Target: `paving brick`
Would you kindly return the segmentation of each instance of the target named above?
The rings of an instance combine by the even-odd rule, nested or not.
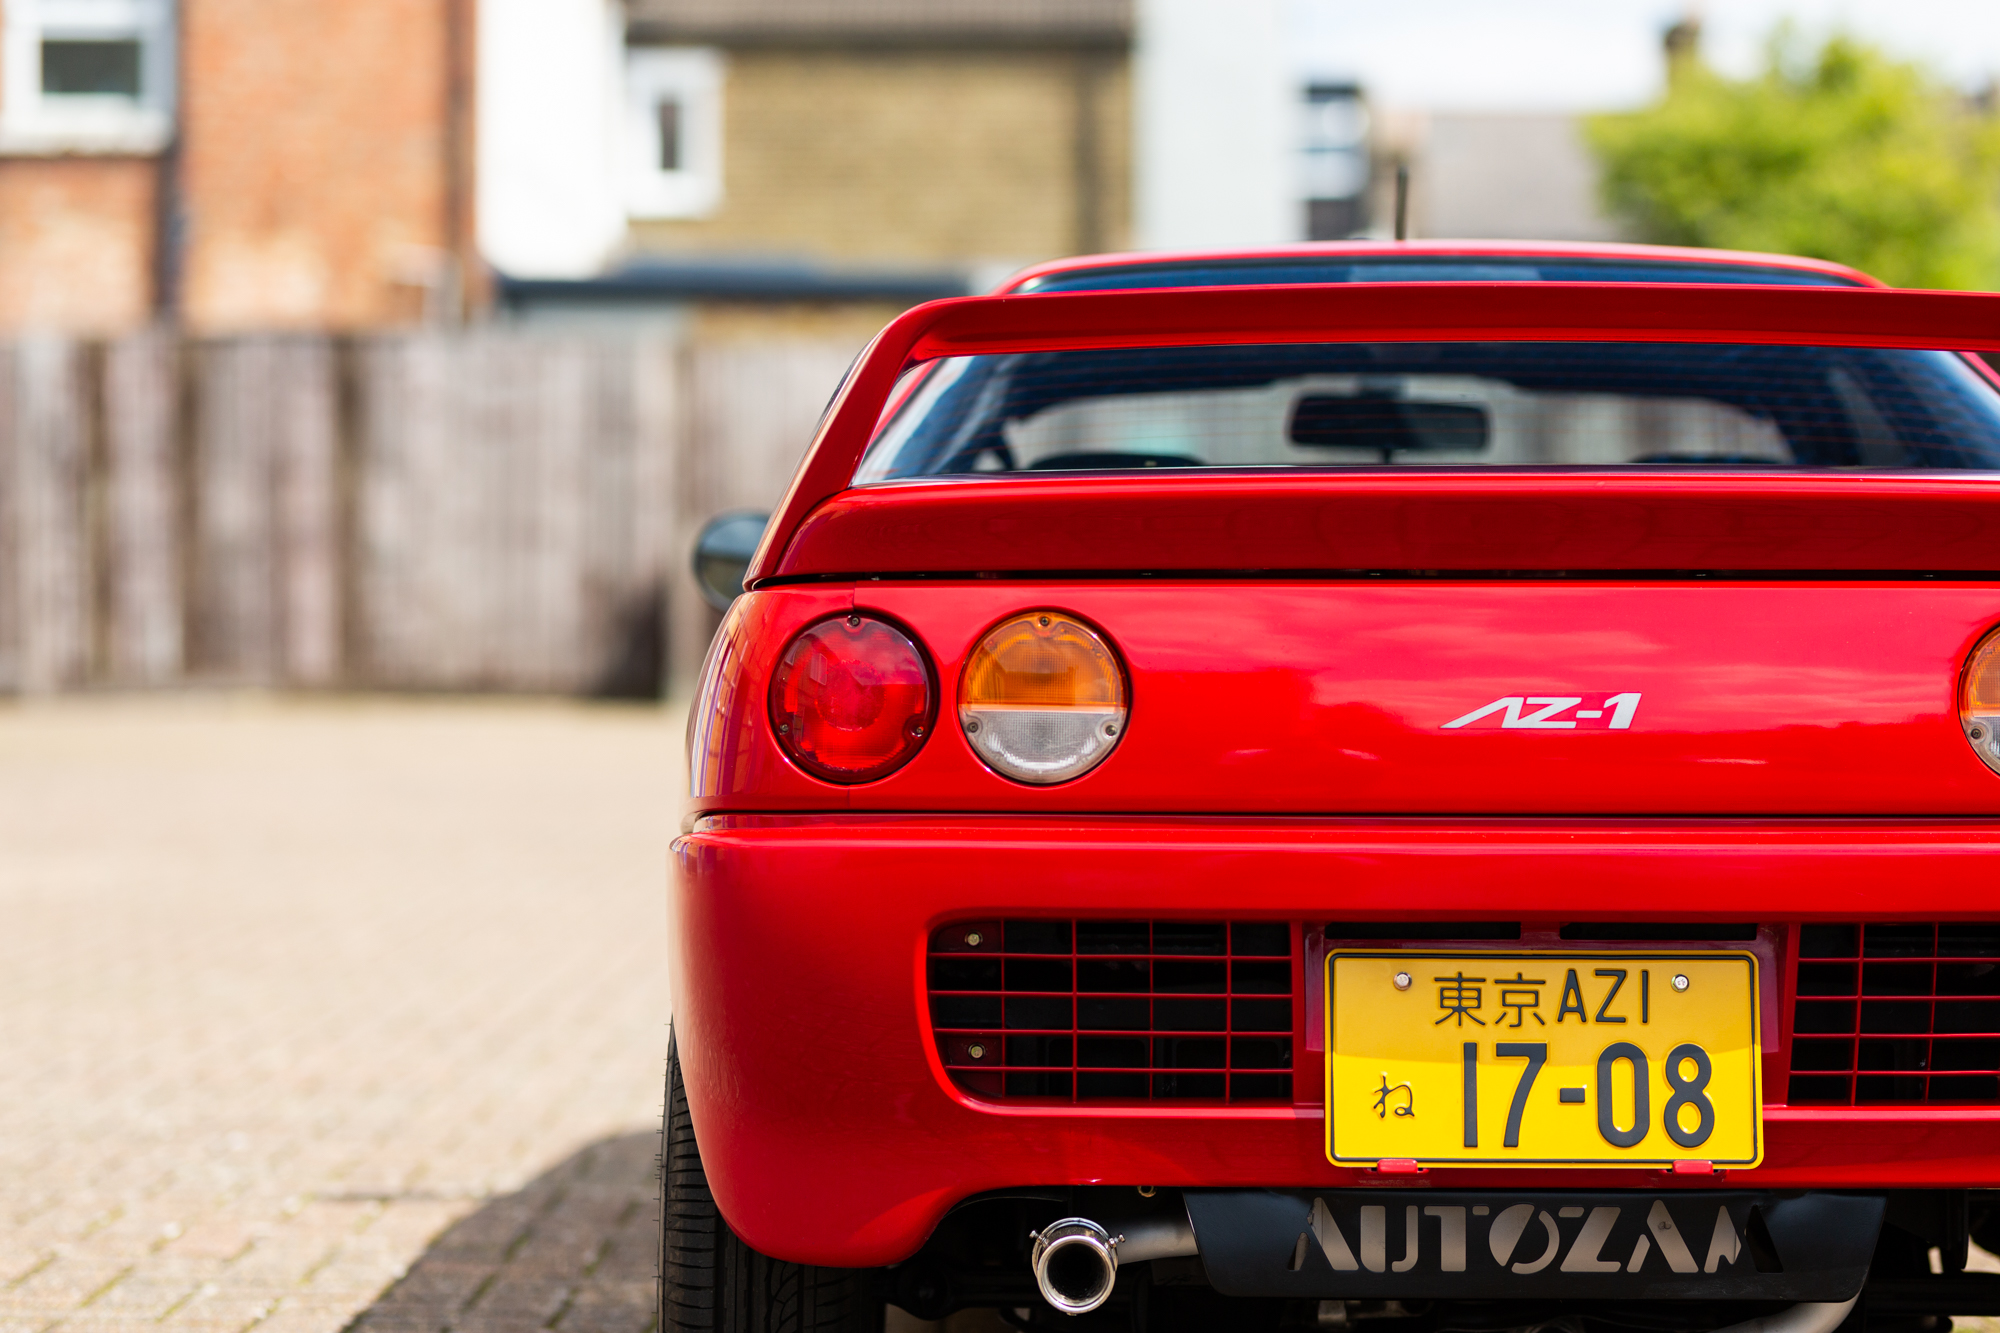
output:
[[[665,1042],[664,871],[676,813],[680,719],[660,710],[535,704],[275,701],[224,698],[72,701],[0,713],[0,1007],[10,1020],[0,1031],[0,1332],[338,1333],[345,1327],[486,1333],[526,1326],[641,1333],[651,1321],[650,1219],[652,1151]]]

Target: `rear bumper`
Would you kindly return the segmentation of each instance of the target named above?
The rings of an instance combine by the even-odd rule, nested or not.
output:
[[[2000,824],[1949,822],[1198,820],[786,816],[704,820],[678,842],[672,901],[674,1019],[693,1116],[716,1199],[734,1229],[753,1247],[784,1260],[867,1267],[910,1256],[952,1204],[970,1195],[1015,1187],[1100,1184],[1298,1188],[1407,1184],[1455,1188],[1661,1189],[1717,1187],[1722,1180],[1649,1172],[1452,1170],[1392,1179],[1327,1163],[1319,1107],[1003,1106],[967,1098],[949,1082],[928,1029],[924,960],[928,932],[947,920],[1030,916],[1172,917],[1318,921],[1327,919],[1720,920],[1796,921],[1993,916],[1996,906],[1978,887],[2000,853]],[[1766,1155],[1759,1169],[1727,1173],[1728,1189],[2000,1187],[2000,1107],[1827,1109],[1766,1106]]]

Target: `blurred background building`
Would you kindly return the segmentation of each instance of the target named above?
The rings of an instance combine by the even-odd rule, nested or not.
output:
[[[164,319],[197,331],[378,326],[449,314],[463,304],[473,263],[473,0],[363,0],[331,5],[278,0],[6,0],[0,82],[0,327],[107,332]]]
[[[1023,264],[1074,253],[1147,246],[1272,243],[1359,229],[1369,143],[1358,91],[1292,87],[1276,0],[426,0],[4,0],[5,58],[0,77],[0,329],[109,333],[159,323],[203,334],[450,324],[491,311],[535,317],[778,313],[780,327],[836,307],[862,335],[914,301],[985,288]],[[1304,107],[1312,124],[1311,181],[1298,179]],[[1320,201],[1308,227],[1301,191]]]
[[[1387,235],[1398,167],[1407,172],[1412,235],[1605,239],[1617,234],[1585,127],[1596,112],[1639,104],[1665,86],[1659,36],[1676,10],[1650,0],[1541,0],[1500,23],[1490,8],[1443,0],[1365,15],[1345,0],[340,0],[0,0],[0,330],[105,334],[156,325],[198,334],[453,325],[495,314],[540,320],[635,319],[718,332],[826,331],[857,342],[893,312],[921,299],[987,288],[1019,265],[1079,252]],[[1732,0],[1716,14],[1771,10],[1778,0]],[[1671,28],[1698,59],[1698,24]],[[1952,49],[2000,46],[1970,31]],[[1721,45],[1744,45],[1739,20]]]
[[[1690,217],[1649,209],[1648,158],[1727,155],[1759,133],[1810,130],[1819,155],[1874,153],[1828,177],[1863,184],[1915,152],[1962,198],[1938,202],[1957,232],[1878,236],[1863,259],[1908,282],[1976,286],[2000,271],[2000,197],[1976,75],[2000,64],[2000,29],[1948,22],[1951,0],[1711,0],[1716,70],[1670,0],[1420,0],[1395,8],[1338,0],[0,0],[0,692],[219,683],[315,688],[505,689],[647,695],[689,680],[715,621],[686,574],[694,532],[718,512],[766,509],[784,487],[839,376],[875,329],[915,302],[988,289],[1021,265],[1082,252],[1390,236],[1402,178],[1410,235],[1589,240],[1624,234],[1824,252],[1809,225],[1838,212],[1739,172],[1753,193]],[[1944,55],[1945,83],[1849,41],[1760,57],[1744,34],[1769,31],[1781,4],[1849,8]],[[1858,81],[1903,118],[1872,147],[1839,100]],[[1687,140],[1688,125],[1739,126],[1711,144]]]
[[[538,319],[693,318],[725,331],[838,331],[856,342],[911,302],[985,288],[1026,262],[1101,250],[1330,239],[1384,230],[1394,164],[1411,170],[1411,224],[1419,234],[1601,238],[1614,230],[1597,211],[1594,168],[1572,115],[1402,111],[1372,116],[1366,86],[1298,76],[1276,0],[371,0],[4,0],[4,60],[0,60],[0,329],[110,333],[160,323],[200,334],[455,324],[490,311]]]
[[[770,309],[794,302],[854,306],[861,338],[910,302],[975,289],[1034,259],[1130,244],[1132,11],[1125,0],[632,0],[622,7],[572,6],[579,49],[607,48],[609,71],[581,58],[566,67],[567,87],[555,84],[535,48],[547,25],[547,4],[493,6],[485,66],[482,239],[503,277],[499,297],[510,310],[535,314],[652,306],[677,300]],[[613,91],[595,126],[581,116],[569,141],[535,137],[526,122],[538,103],[584,108]]]

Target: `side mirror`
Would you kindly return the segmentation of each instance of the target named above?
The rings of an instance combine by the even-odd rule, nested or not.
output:
[[[695,544],[693,567],[695,579],[705,601],[720,612],[726,610],[740,593],[750,563],[760,542],[769,516],[762,512],[740,511],[714,517],[702,529]]]

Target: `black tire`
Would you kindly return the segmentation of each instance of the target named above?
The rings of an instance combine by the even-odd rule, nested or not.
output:
[[[675,1042],[670,1034],[660,1159],[660,1230],[658,1330],[662,1333],[882,1333],[885,1308],[875,1271],[822,1268],[775,1260],[750,1249],[728,1228],[711,1196],[691,1120]]]

